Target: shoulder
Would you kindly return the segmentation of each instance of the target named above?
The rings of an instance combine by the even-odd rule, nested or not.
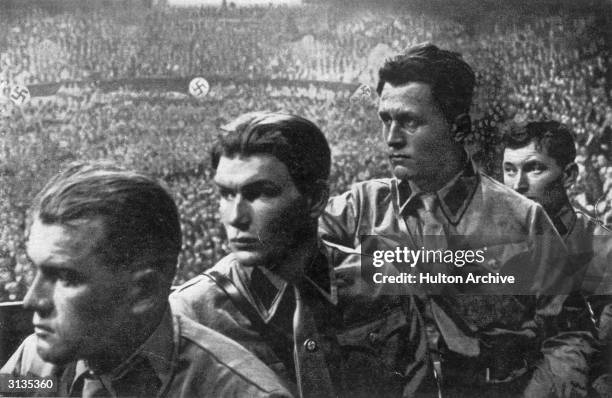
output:
[[[480,198],[482,202],[479,206],[484,205],[484,209],[490,209],[496,213],[505,214],[509,216],[514,216],[520,219],[525,219],[533,216],[537,213],[545,214],[540,205],[530,199],[527,198],[489,176],[481,173],[480,176],[480,188],[476,193]]]
[[[235,259],[232,255],[228,255],[218,262],[215,266],[208,270],[203,274],[199,275],[180,286],[169,296],[169,301],[173,312],[195,320],[210,327],[217,329],[227,321],[227,314],[234,314],[236,312],[227,295],[208,274],[214,271],[231,278],[233,267],[237,266]]]
[[[352,197],[357,200],[371,197],[375,197],[383,193],[390,194],[393,184],[393,178],[383,178],[379,179],[375,179],[359,182],[351,185],[350,189],[339,195],[332,197],[332,199],[339,199],[347,197]]]
[[[500,182],[485,174],[480,173],[481,190],[483,197],[494,203],[497,203],[501,206],[511,207],[517,211],[527,212],[532,211],[537,207],[537,203],[525,197],[514,190],[506,186]]]
[[[382,178],[376,179],[368,180],[353,184],[351,191],[360,196],[368,198],[371,197],[376,198],[382,194],[382,195],[391,193],[392,188],[394,185],[392,178]]]
[[[232,273],[232,270],[237,264],[234,256],[231,254],[226,256],[203,274],[197,276],[177,287],[170,296],[171,299],[176,299],[180,298],[186,300],[199,299],[201,295],[205,295],[209,293],[214,294],[221,291],[217,286],[213,279],[206,275],[215,272],[228,276]]]
[[[352,208],[355,216],[362,212],[372,211],[374,209],[385,208],[385,204],[391,202],[394,188],[397,184],[390,178],[383,178],[364,181],[353,184],[349,190],[340,195],[335,196],[331,198],[326,209],[327,212],[333,214],[339,212],[339,210],[348,207]]]
[[[239,265],[233,256],[229,255],[203,274],[186,283],[170,295],[169,301],[172,312],[181,315],[227,336],[252,350],[255,343],[261,340],[256,330],[252,328],[251,322],[238,308],[230,297],[208,274],[216,271],[231,280],[238,289],[236,269]]]
[[[179,315],[177,319],[180,325],[180,359],[189,363],[194,377],[202,377],[207,396],[291,396],[278,376],[251,353],[234,341],[211,329]]]

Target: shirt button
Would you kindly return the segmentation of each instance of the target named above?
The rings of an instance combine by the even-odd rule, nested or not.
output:
[[[372,332],[368,334],[368,339],[371,344],[374,344],[378,342],[379,340],[379,334],[374,332]]]
[[[304,343],[304,347],[305,347],[307,351],[312,352],[316,351],[318,347],[317,343],[315,340],[311,339],[307,339]]]

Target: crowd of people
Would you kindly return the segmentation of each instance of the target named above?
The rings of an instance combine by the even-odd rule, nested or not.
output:
[[[468,148],[484,171],[500,178],[499,136],[510,124],[548,117],[568,124],[577,136],[579,177],[571,195],[575,206],[607,223],[612,223],[612,98],[611,55],[602,14],[586,9],[584,13],[526,17],[500,11],[491,24],[471,25],[455,18],[424,12],[348,11],[338,7],[317,5],[297,8],[271,7],[248,9],[214,8],[103,8],[58,13],[21,8],[0,17],[0,80],[32,87],[42,83],[75,82],[47,97],[35,97],[22,106],[13,105],[7,98],[0,99],[0,207],[0,301],[21,299],[35,274],[25,255],[24,240],[28,205],[46,180],[66,163],[80,159],[109,159],[164,179],[179,205],[183,230],[183,244],[176,283],[184,282],[212,265],[226,253],[208,154],[220,126],[243,112],[254,110],[286,110],[314,120],[325,131],[333,149],[332,194],[345,191],[352,183],[391,174],[379,138],[380,125],[376,115],[375,76],[380,57],[425,40],[462,53],[478,74],[478,93],[472,117],[473,131],[467,138]],[[225,76],[224,82],[213,84],[206,98],[197,100],[184,93],[170,93],[156,88],[101,91],[99,80],[189,76]],[[346,83],[336,89],[314,80]],[[360,84],[371,86],[369,95],[357,88]]]

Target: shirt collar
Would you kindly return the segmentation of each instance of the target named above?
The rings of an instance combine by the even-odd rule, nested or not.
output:
[[[173,321],[169,308],[166,308],[161,322],[152,334],[131,356],[110,372],[105,374],[99,375],[101,380],[107,389],[112,388],[112,381],[121,379],[125,374],[131,370],[138,361],[147,360],[149,364],[161,382],[162,388],[170,382],[178,347],[178,323]],[[85,373],[94,373],[85,360],[78,360],[76,364],[74,382]]]
[[[303,281],[300,287],[314,292],[325,301],[330,303],[335,306],[338,302],[337,293],[337,285],[331,261],[328,253],[324,246],[319,244],[319,250],[313,261],[305,268]],[[261,268],[263,274],[271,283],[266,287],[272,290],[276,298],[269,308],[261,308],[260,300],[254,298],[260,297],[252,285],[247,282],[250,278],[253,269],[242,268],[236,260],[236,271],[243,289],[249,301],[257,308],[260,315],[267,322],[274,316],[279,304],[288,292],[289,283],[280,279],[270,275],[271,271]]]
[[[463,170],[458,173],[447,183],[441,188],[433,193],[437,198],[443,213],[450,223],[454,225],[458,224],[469,204],[475,192],[479,182],[479,176],[474,170],[470,162],[468,162]],[[400,214],[405,214],[405,212],[411,205],[415,198],[424,192],[410,181],[401,181],[394,179],[394,185],[396,183],[397,201]]]
[[[569,203],[565,203],[561,208],[551,219],[560,236],[561,236],[565,239],[570,233],[574,227],[577,219],[577,217],[574,210]]]

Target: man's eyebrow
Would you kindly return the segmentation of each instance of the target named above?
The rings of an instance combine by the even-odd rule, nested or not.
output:
[[[248,180],[244,183],[237,187],[240,190],[249,189],[263,187],[271,186],[278,187],[281,185],[275,181],[271,179],[264,178],[260,179]],[[235,188],[227,185],[222,182],[214,180],[214,182],[219,188],[226,189],[235,189]]]
[[[530,157],[525,160],[525,163],[533,163],[533,162],[545,164],[546,162],[543,160],[537,157]]]
[[[380,118],[386,117],[389,118],[393,115],[393,117],[397,120],[399,120],[407,118],[417,118],[418,114],[415,112],[411,110],[403,109],[395,109],[392,108],[390,109],[385,110],[377,112]]]
[[[227,186],[215,179],[213,179],[213,182],[217,187],[222,188],[228,188],[229,190],[229,187]]]

